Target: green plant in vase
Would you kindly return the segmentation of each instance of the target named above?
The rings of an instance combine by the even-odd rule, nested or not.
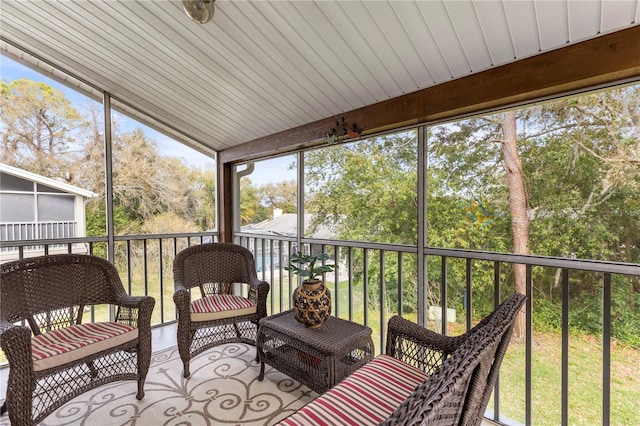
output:
[[[290,256],[290,264],[283,269],[294,273],[302,277],[303,282],[316,282],[321,280],[318,277],[327,272],[331,272],[335,269],[336,265],[330,264],[324,264],[323,262],[330,258],[327,253],[322,253],[315,255],[309,255],[298,253],[296,253]]]
[[[296,320],[308,327],[315,328],[320,327],[331,314],[331,297],[328,289],[321,278],[322,274],[334,271],[337,265],[324,263],[330,256],[326,253],[321,253],[314,255],[296,253],[291,255],[289,265],[283,269],[298,275],[302,278],[302,284],[297,287],[293,294],[293,309]]]

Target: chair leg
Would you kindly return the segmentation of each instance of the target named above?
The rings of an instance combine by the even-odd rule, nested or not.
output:
[[[236,332],[238,340],[239,339],[241,338],[241,333],[238,326],[236,322],[235,323],[234,321],[233,326]]]
[[[177,338],[179,355],[183,363],[183,377],[186,378],[190,377],[189,363],[191,355],[190,352],[191,348],[191,344],[195,335],[196,330],[189,330],[189,326],[179,323],[178,326],[178,331]]]
[[[95,379],[98,375],[98,370],[95,368],[93,360],[89,362],[86,363],[86,364],[90,372],[90,376]]]
[[[136,397],[138,400],[142,400],[143,399],[145,394],[144,389],[144,384],[145,380],[143,379],[138,379],[138,391]]]

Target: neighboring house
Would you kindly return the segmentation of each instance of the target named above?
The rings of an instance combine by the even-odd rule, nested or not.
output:
[[[293,213],[284,213],[279,209],[274,209],[272,218],[258,223],[246,225],[241,228],[241,232],[246,233],[252,233],[262,235],[276,235],[281,236],[296,237],[297,233],[297,214]],[[322,226],[311,236],[311,238],[328,240],[336,237],[329,228]],[[263,267],[262,247],[258,247],[258,253],[254,253],[258,272],[262,271]],[[270,246],[265,246],[265,267],[269,269],[271,260],[270,251]],[[278,247],[275,245],[273,256],[275,264],[273,266],[278,268],[279,264]],[[305,213],[304,218],[305,224],[305,230],[309,226],[314,215]],[[288,258],[285,252],[282,257],[283,264],[288,264]],[[296,248],[294,243],[293,251],[295,252]],[[249,245],[253,250],[253,246]]]
[[[272,218],[255,224],[250,224],[242,227],[240,232],[248,232],[272,235],[278,235],[294,237],[297,235],[297,213],[282,213],[282,209],[274,209]],[[317,239],[330,239],[336,237],[329,228],[322,226],[312,236],[306,235],[305,236]],[[308,228],[313,218],[313,214],[305,213],[304,218],[304,222],[305,229]]]
[[[24,170],[0,163],[0,241],[43,240],[82,237],[86,236],[85,223],[85,200],[97,196],[93,192]],[[4,247],[0,252],[0,263],[18,258],[18,249],[11,247]],[[42,245],[25,247],[24,256],[29,257],[45,254]],[[49,254],[65,253],[69,250],[66,244],[49,246]],[[87,253],[87,247],[83,244],[73,244],[73,252]]]

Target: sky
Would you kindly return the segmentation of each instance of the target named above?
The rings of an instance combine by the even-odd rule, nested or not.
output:
[[[142,128],[146,136],[156,142],[160,152],[165,155],[181,158],[190,166],[206,169],[215,167],[215,160],[189,148],[184,145],[145,125],[120,114],[124,121],[120,123],[125,132],[138,128]],[[78,92],[27,67],[3,55],[0,55],[0,77],[4,80],[10,81],[21,78],[26,78],[36,81],[41,81],[63,92],[66,98],[72,102],[73,106],[81,111],[94,101]],[[285,156],[256,163],[255,171],[249,176],[254,185],[261,185],[271,182],[279,182],[296,178],[295,169],[289,170],[289,165],[295,160],[295,156]]]

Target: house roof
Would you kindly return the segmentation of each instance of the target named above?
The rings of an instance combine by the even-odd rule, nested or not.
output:
[[[70,1],[2,0],[0,19],[0,50],[100,100],[104,90],[112,95],[111,106],[209,154],[316,121],[336,117],[348,112],[545,52],[636,25],[640,20],[639,1],[506,0],[358,1],[321,0],[311,1],[216,1],[213,21],[202,25],[192,22],[182,10],[182,2],[164,0]]]
[[[250,224],[242,227],[241,231],[246,232],[259,233],[272,235],[297,236],[297,214],[293,213],[284,213],[269,220],[267,220],[254,224]],[[330,239],[336,236],[330,231],[330,229],[324,226],[322,226],[310,237],[318,239]],[[304,216],[305,225],[305,229],[307,229],[313,218],[313,214],[306,213]]]
[[[61,191],[89,198],[97,196],[94,192],[84,189],[50,178],[31,172],[18,168],[1,163],[0,164],[0,172],[8,174],[34,182],[42,184]]]

